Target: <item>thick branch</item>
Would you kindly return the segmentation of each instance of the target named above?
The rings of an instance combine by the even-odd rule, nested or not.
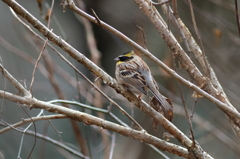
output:
[[[206,64],[209,66],[206,66],[204,62],[207,60],[202,60],[206,57],[201,56],[201,60],[200,61],[202,66],[204,67],[209,67],[211,77],[214,79],[214,83],[209,82],[200,72],[185,52],[181,47],[175,38],[172,34],[168,29],[166,24],[161,17],[161,16],[156,9],[149,0],[135,0],[135,1],[139,6],[140,8],[146,15],[151,21],[159,33],[171,50],[172,50],[176,57],[178,57],[180,61],[183,68],[188,72],[191,77],[196,83],[197,85],[205,91],[208,92],[207,94],[211,95],[222,102],[226,103],[226,107],[229,107],[226,109],[219,105],[220,103],[219,104],[212,101],[214,103],[222,110],[223,110],[230,119],[231,124],[232,124],[234,129],[240,139],[240,120],[239,115],[236,116],[229,112],[230,109],[232,113],[233,111],[239,114],[237,110],[233,107],[227,99],[226,96],[223,91],[220,84],[218,82],[215,74],[208,63]],[[195,41],[191,38],[191,35],[187,29],[180,30],[184,33],[185,37],[189,37],[187,39],[188,43],[192,43],[195,44],[194,47],[197,46]],[[174,21],[180,28],[186,26],[182,23],[178,25],[179,22]],[[200,52],[201,54],[203,53],[198,51],[201,49],[197,47],[195,52],[200,56]],[[214,84],[217,84],[217,90],[214,86]],[[190,45],[192,50],[194,45]],[[173,14],[170,16],[173,20]],[[168,8],[166,8],[165,12],[167,12]],[[206,97],[208,100],[208,96],[203,96]],[[195,90],[197,92],[202,95],[202,94]]]
[[[90,125],[92,124],[121,134],[128,137],[131,137],[140,141],[142,141],[153,145],[162,150],[171,152],[171,153],[179,155],[187,158],[188,154],[188,151],[180,146],[175,145],[160,139],[156,137],[151,135],[144,131],[139,131],[124,127],[114,123],[95,117],[91,115],[74,110],[64,107],[57,105],[52,104],[45,102],[29,97],[21,97],[7,92],[1,91],[0,92],[0,95],[1,99],[4,95],[5,99],[7,99],[14,102],[27,105],[31,107],[32,108],[37,108],[46,110],[50,112],[58,113],[63,114],[72,119],[78,121],[83,122],[86,124]],[[206,156],[208,156],[207,153]]]

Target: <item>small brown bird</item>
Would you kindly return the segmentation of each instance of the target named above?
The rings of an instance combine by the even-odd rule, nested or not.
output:
[[[147,91],[151,91],[152,93],[160,103],[162,106],[164,110],[164,116],[168,118],[169,115],[172,115],[172,107],[160,93],[158,90],[157,84],[151,74],[151,72],[149,68],[145,62],[138,56],[133,52],[135,51],[129,51],[113,59],[117,61],[116,66],[116,70],[115,72],[116,78],[119,84],[120,84],[126,89],[135,94],[140,98],[142,93],[146,95],[147,95]]]

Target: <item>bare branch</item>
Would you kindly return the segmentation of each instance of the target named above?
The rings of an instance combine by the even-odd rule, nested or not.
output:
[[[19,122],[9,126],[0,130],[0,134],[4,133],[12,129],[12,128],[16,128],[28,123],[34,121],[46,120],[55,119],[62,119],[67,117],[64,115],[50,115],[46,116],[33,117],[30,119],[31,118],[25,119],[21,119],[23,120]]]
[[[147,143],[151,144],[162,150],[171,152],[171,153],[186,157],[188,156],[188,151],[180,146],[167,142],[149,134],[145,131],[139,131],[124,127],[119,125],[93,116],[85,113],[73,110],[57,105],[52,104],[45,102],[29,97],[22,97],[6,92],[0,91],[0,95],[1,99],[5,94],[5,99],[7,99],[11,101],[31,106],[31,108],[38,108],[46,110],[50,112],[58,113],[63,114],[72,119],[77,121],[84,122],[84,123],[89,125],[90,124],[96,125],[105,129],[107,129],[121,134],[128,137],[131,137],[137,140]],[[212,158],[206,153],[204,153],[207,158]]]
[[[236,13],[236,18],[238,29],[239,37],[240,35],[240,26],[239,22],[240,24],[239,20],[238,7],[238,5],[237,0],[235,0],[235,13],[236,11],[235,15]]]
[[[206,58],[208,57],[206,57],[203,45],[198,29],[196,22],[194,13],[192,4],[191,0],[188,0],[189,5],[192,19],[193,24],[194,28],[195,31],[198,39],[201,45],[202,51],[203,61],[205,66],[207,66],[207,63],[208,65]],[[208,78],[210,77],[210,72],[209,67],[205,67],[207,68],[205,69],[204,70]]]
[[[237,111],[235,107],[230,103],[222,87],[217,78],[215,73],[206,58],[206,57],[198,45],[185,25],[179,17],[177,18],[174,17],[171,9],[165,5],[162,5],[162,8],[165,14],[171,14],[170,18],[175,25],[180,29],[180,31],[188,44],[186,46],[191,49],[201,66],[206,74],[210,73],[209,76],[209,80],[208,80],[200,86],[207,92],[222,102],[227,104],[230,109]],[[213,103],[217,104],[218,107],[225,112],[229,119],[231,124],[235,131],[238,137],[240,138],[240,132],[239,117],[235,118],[236,116],[234,115],[235,117],[231,117],[231,112],[229,115],[229,112],[225,110],[222,109],[217,103],[213,102]],[[197,91],[196,92],[198,93],[202,95],[202,94]],[[201,86],[205,85],[205,87]],[[203,97],[207,98],[206,96]],[[201,78],[203,77],[198,77]]]
[[[0,63],[0,71],[8,80],[9,81],[14,85],[12,86],[14,86],[18,89],[19,93],[21,93],[25,96],[31,96],[29,92],[14,78]]]
[[[32,87],[34,82],[36,69],[41,58],[45,48],[48,41],[48,39],[46,39],[42,48],[39,55],[35,65],[34,64],[33,74],[32,72],[32,77],[30,85],[29,90],[33,97],[32,91]]]

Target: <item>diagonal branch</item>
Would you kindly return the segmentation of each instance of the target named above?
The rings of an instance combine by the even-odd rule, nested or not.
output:
[[[18,89],[19,93],[21,93],[25,96],[31,96],[30,92],[29,92],[14,78],[0,63],[0,71],[12,84],[14,86]]]
[[[161,7],[163,11],[166,15],[171,15],[169,17],[173,24],[177,26],[181,33],[187,43],[187,48],[189,48],[193,53],[201,66],[206,74],[209,74],[209,79],[207,79],[205,88],[203,89],[205,90],[210,94],[222,102],[227,104],[230,108],[236,111],[237,111],[235,107],[230,103],[220,83],[219,82],[217,77],[214,71],[208,61],[204,53],[200,48],[196,42],[186,26],[179,17],[174,16],[173,11],[168,6],[164,5],[161,6]],[[235,119],[231,119],[233,118],[225,111],[225,112],[228,117],[230,121],[230,122],[239,138],[240,138],[240,128],[238,122],[239,124],[239,118]]]
[[[156,137],[151,135],[144,131],[139,131],[124,127],[119,125],[99,118],[85,113],[74,110],[58,105],[52,104],[38,100],[34,98],[28,97],[21,97],[7,92],[1,91],[0,92],[0,95],[1,99],[4,95],[5,99],[7,99],[11,101],[26,105],[31,106],[31,108],[37,108],[46,110],[50,112],[63,114],[68,117],[74,120],[82,122],[89,125],[90,124],[96,125],[103,128],[116,132],[128,137],[132,137],[133,138],[153,145],[160,149],[168,151],[174,154],[176,154],[187,158],[188,154],[188,151],[180,146],[167,142]],[[206,157],[211,158],[208,154],[204,153]]]
[[[220,91],[215,88],[213,83],[209,82],[201,73],[185,52],[181,47],[171,32],[167,29],[167,25],[166,24],[162,19],[160,15],[156,9],[149,0],[135,0],[135,1],[139,6],[144,13],[151,21],[161,36],[165,41],[166,43],[175,55],[180,60],[181,64],[181,65],[189,74],[199,87],[203,89],[209,96],[213,96],[215,100],[222,101],[220,102],[226,103],[225,107],[229,107],[226,109],[219,105],[221,103],[212,102],[216,104],[222,110],[223,110],[226,115],[230,118],[230,122],[238,136],[240,139],[240,122],[239,113],[230,103],[227,99],[222,90],[220,90]],[[211,72],[210,75],[215,75],[215,73],[208,66],[207,70],[208,68]],[[197,89],[193,89],[197,92],[202,95],[200,92],[195,90]],[[205,66],[205,60],[203,59],[203,63]],[[210,99],[208,97],[204,95],[204,97],[208,99]],[[237,113],[234,115],[231,113],[233,112]],[[202,53],[202,58],[204,58],[205,58]],[[166,14],[167,13],[169,12],[165,10]],[[171,14],[171,15],[173,19],[173,14]],[[201,49],[198,46],[199,50]],[[217,78],[214,79],[217,81]],[[166,8],[169,10],[171,9]]]

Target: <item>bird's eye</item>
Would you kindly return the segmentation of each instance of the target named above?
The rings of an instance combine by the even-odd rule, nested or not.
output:
[[[134,58],[131,56],[132,57],[122,56],[118,58],[121,60],[119,61],[128,61]]]

